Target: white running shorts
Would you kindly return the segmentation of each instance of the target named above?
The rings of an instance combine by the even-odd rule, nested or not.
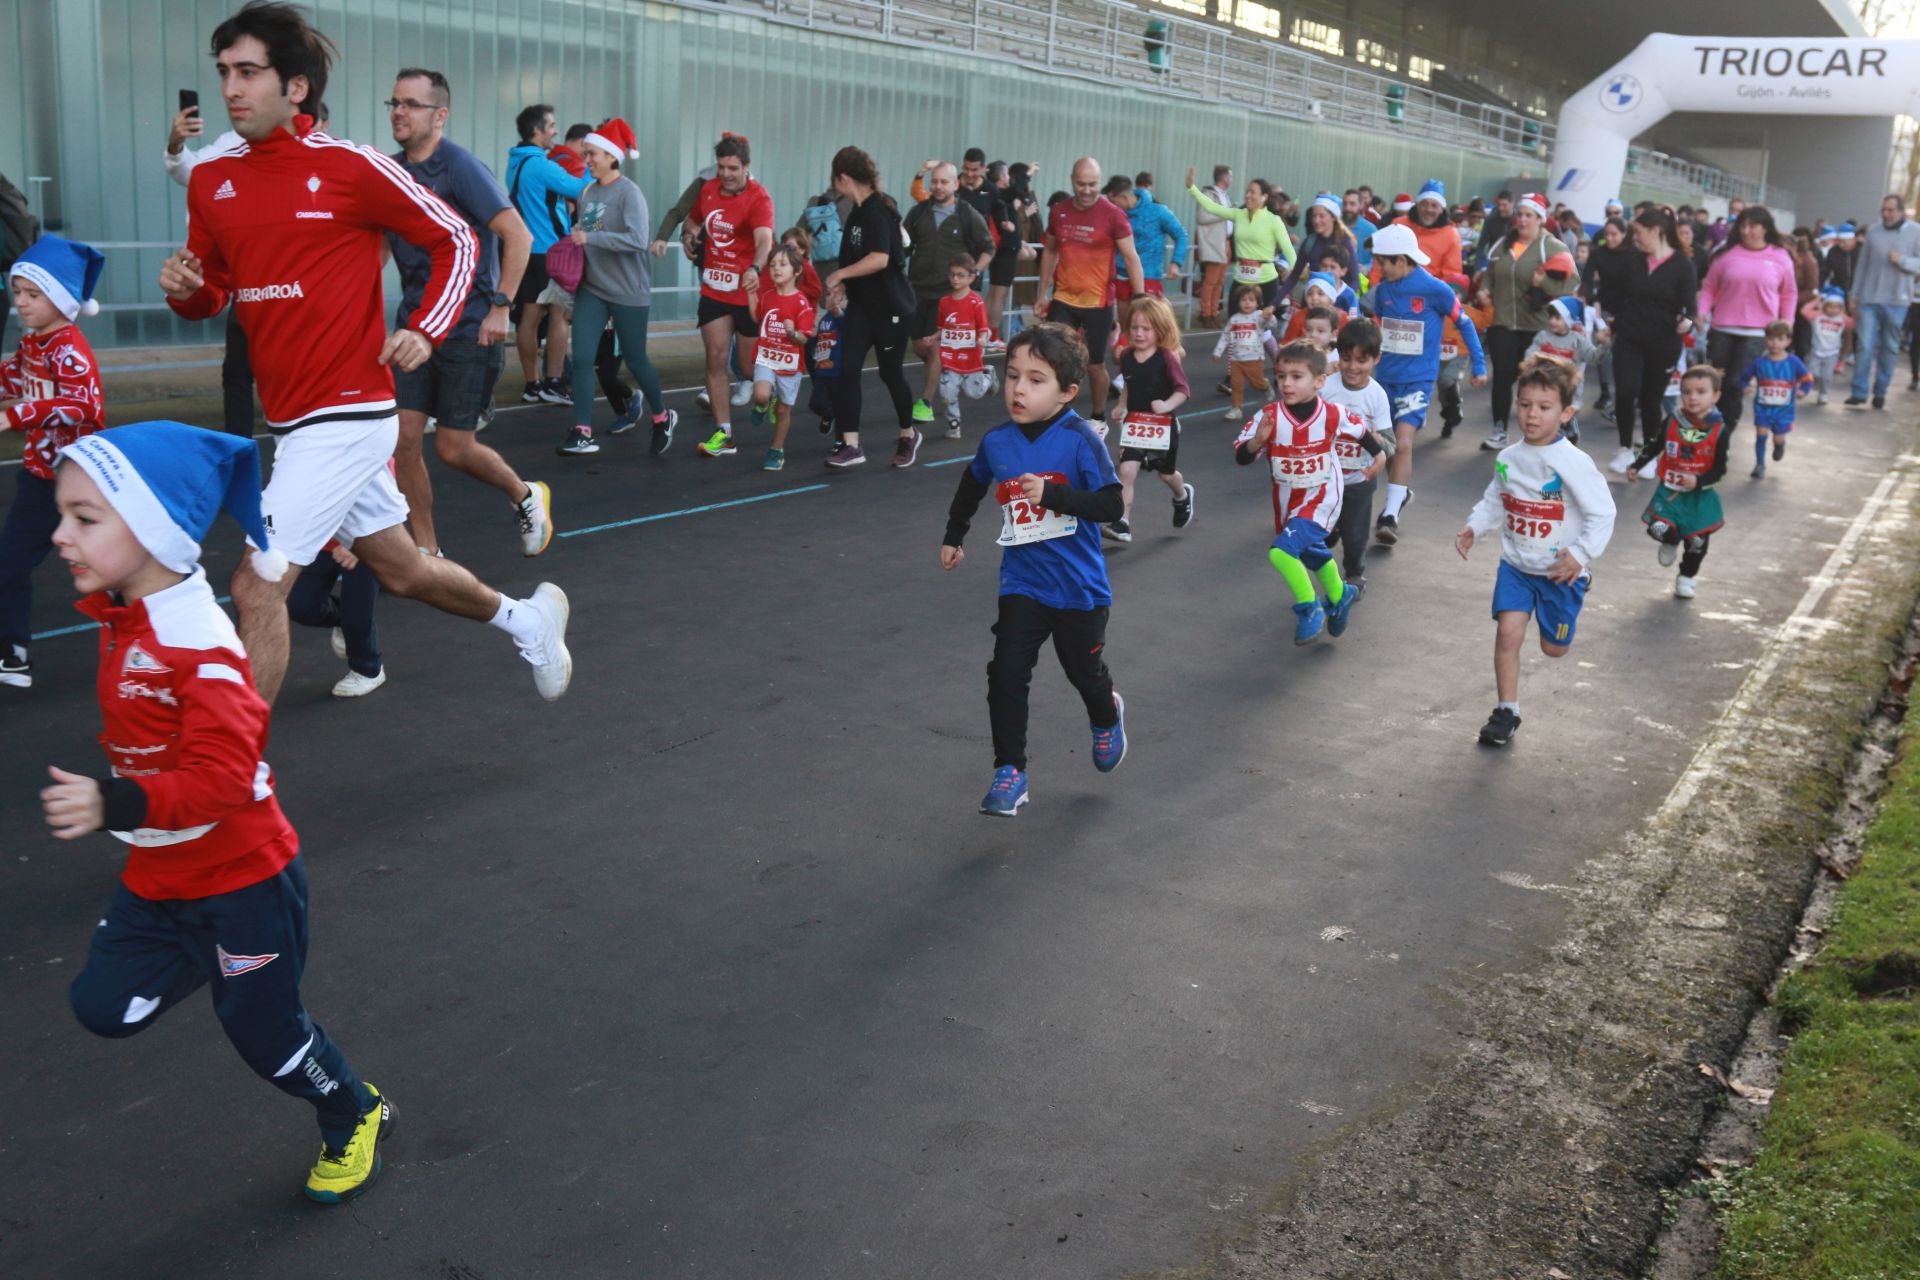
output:
[[[377,419],[327,422],[301,427],[275,439],[271,477],[262,494],[261,507],[272,544],[295,566],[310,565],[330,538],[338,537],[345,543],[404,523],[409,506],[397,487],[390,465],[397,440],[397,414]]]

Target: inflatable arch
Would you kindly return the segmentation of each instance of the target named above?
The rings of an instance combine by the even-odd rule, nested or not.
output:
[[[1753,38],[1652,34],[1618,64],[1568,98],[1560,113],[1551,171],[1552,197],[1569,205],[1588,223],[1603,220],[1605,202],[1620,192],[1631,140],[1672,113],[1689,111],[1791,115],[1880,116],[1920,113],[1920,40],[1880,40],[1856,38]]]

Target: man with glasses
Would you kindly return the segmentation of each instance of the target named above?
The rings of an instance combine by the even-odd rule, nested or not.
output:
[[[490,402],[510,336],[509,303],[523,276],[532,240],[525,224],[494,175],[473,154],[443,136],[450,113],[450,87],[440,72],[419,68],[400,70],[388,106],[393,138],[403,148],[392,157],[417,181],[452,207],[476,234],[478,250],[472,289],[452,330],[422,366],[395,374],[400,436],[395,454],[396,479],[408,502],[413,540],[424,554],[440,554],[432,515],[433,493],[422,452],[428,417],[436,422],[435,451],[442,462],[502,491],[512,503],[526,556],[541,555],[552,539],[550,492],[544,483],[523,481],[498,453],[476,439],[482,409]],[[431,275],[431,256],[389,230],[386,240],[403,282],[396,326],[420,306]]]

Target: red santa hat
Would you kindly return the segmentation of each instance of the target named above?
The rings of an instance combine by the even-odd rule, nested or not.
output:
[[[1518,202],[1518,207],[1531,207],[1543,221],[1548,217],[1549,210],[1546,198],[1543,194],[1530,192],[1522,195]]]
[[[618,161],[624,158],[639,158],[639,153],[634,135],[629,125],[623,119],[616,117],[605,121],[583,139],[585,145],[597,147]]]
[[[1400,193],[1395,196],[1392,203],[1392,209],[1396,212],[1406,212],[1411,210],[1414,203],[1413,197],[1407,193]]]

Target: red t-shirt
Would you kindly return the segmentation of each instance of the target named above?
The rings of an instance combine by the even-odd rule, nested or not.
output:
[[[588,177],[588,170],[583,156],[569,146],[557,145],[547,152],[547,158],[558,164],[574,178]]]
[[[798,374],[804,371],[802,348],[805,338],[815,328],[815,307],[802,293],[786,295],[762,291],[758,296],[760,308],[759,342],[755,352],[755,360],[779,374]]]
[[[689,217],[702,228],[704,261],[701,273],[701,295],[727,305],[745,306],[747,301],[743,285],[744,272],[755,263],[754,231],[758,228],[774,229],[774,210],[770,196],[758,182],[750,179],[738,195],[725,195],[718,177],[706,181]]]
[[[1053,299],[1071,307],[1089,309],[1109,306],[1115,301],[1115,256],[1119,241],[1132,238],[1132,227],[1125,213],[1103,195],[1089,208],[1082,211],[1070,199],[1051,207],[1046,234],[1056,242],[1059,255],[1053,282]]]
[[[941,297],[937,312],[937,327],[940,361],[943,369],[964,374],[981,371],[984,366],[983,348],[990,335],[985,303],[979,294],[969,291],[964,297],[956,299],[951,294]]]

